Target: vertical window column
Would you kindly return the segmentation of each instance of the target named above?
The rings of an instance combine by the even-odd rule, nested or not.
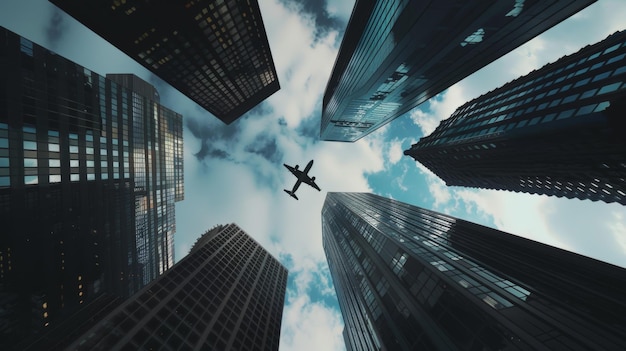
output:
[[[8,124],[4,123],[0,123],[0,188],[10,186],[10,170],[9,149]]]
[[[24,172],[24,185],[34,185],[39,184],[37,167],[38,163],[37,156],[37,147],[36,130],[34,126],[26,125],[23,128],[23,142],[24,156],[23,160]]]

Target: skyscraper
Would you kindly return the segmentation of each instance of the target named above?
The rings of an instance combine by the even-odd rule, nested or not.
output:
[[[282,312],[287,281],[287,270],[259,244],[236,225],[231,224],[223,226],[217,226],[200,237],[188,255],[166,272],[116,308],[78,338],[68,349],[75,350],[102,350],[121,349],[144,350],[158,349],[163,350],[278,350]]]
[[[404,152],[423,164],[450,185],[496,189],[621,203],[626,205],[626,123],[623,118],[626,107],[626,31],[614,33],[604,40],[558,60],[464,104],[438,126],[436,130]]]
[[[321,139],[331,141],[355,141],[393,120],[459,81],[594,2],[596,0],[538,1],[477,1],[436,0],[424,1],[357,1],[345,33],[335,65],[324,94],[320,134]]]
[[[626,270],[612,265],[483,226],[379,196],[362,193],[328,193],[322,212],[323,243],[345,324],[344,336],[348,350],[529,350],[549,349],[554,350],[620,349],[626,342]]]
[[[97,74],[5,29],[0,27],[0,348],[6,349],[24,339],[36,336],[79,310],[103,294],[124,297],[129,296],[173,264],[174,202],[183,199],[182,116],[160,105],[156,89],[132,75],[113,75],[108,79]]]
[[[178,1],[158,1],[128,0],[122,1],[96,0],[88,2],[71,0],[49,0],[69,14],[225,123],[229,124],[280,89],[268,41],[257,1],[192,0]]]

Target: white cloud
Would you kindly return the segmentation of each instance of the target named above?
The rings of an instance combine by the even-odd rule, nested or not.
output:
[[[270,97],[267,101],[274,111],[274,116],[285,118],[290,129],[296,127],[304,120],[311,117],[315,108],[321,104],[321,96],[331,71],[337,51],[336,44],[338,33],[333,31],[321,38],[315,38],[315,26],[313,18],[298,12],[296,6],[285,7],[283,3],[269,0],[259,3],[261,8],[276,68],[281,86],[281,90]]]
[[[417,107],[410,112],[410,116],[412,120],[422,131],[423,135],[427,136],[434,131],[441,121],[447,118],[459,107],[469,99],[464,92],[463,87],[458,84],[451,87],[444,92],[434,97],[424,104]],[[428,112],[424,112],[425,108],[424,105],[429,105]]]
[[[451,190],[447,187],[443,181],[427,168],[418,162],[415,163],[420,172],[426,179],[429,192],[434,198],[433,207],[435,209],[441,210],[442,212],[449,213],[450,211],[446,209],[442,208],[442,205],[448,204],[452,197]]]
[[[282,324],[281,339],[279,350],[283,351],[294,350],[303,351],[334,350],[345,350],[342,333],[343,329],[343,325],[339,311],[318,302],[311,302],[309,296],[305,294],[300,294],[292,299],[288,299],[284,312]]]
[[[328,0],[326,3],[326,10],[330,16],[336,17],[347,23],[354,6],[354,0]]]
[[[403,150],[402,145],[404,141],[397,138],[389,142],[388,155],[388,161],[392,164],[396,164],[403,156]]]

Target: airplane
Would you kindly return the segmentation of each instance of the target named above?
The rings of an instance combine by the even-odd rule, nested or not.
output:
[[[284,189],[284,191],[292,197],[298,200],[298,198],[295,193],[302,182],[303,182],[316,189],[321,192],[321,190],[315,182],[315,177],[309,177],[308,172],[311,168],[313,164],[313,159],[307,165],[303,171],[299,171],[299,164],[294,167],[284,164],[285,167],[294,175],[298,178],[296,182],[291,191]]]

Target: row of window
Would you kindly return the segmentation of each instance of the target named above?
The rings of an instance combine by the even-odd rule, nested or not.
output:
[[[506,110],[514,109],[531,102],[569,89],[573,87],[575,88],[613,76],[623,75],[626,71],[626,66],[622,66],[614,70],[609,70],[564,86],[537,94],[511,104],[505,104],[509,101],[543,90],[552,85],[613,63],[623,61],[626,56],[626,53],[616,55],[604,61],[597,62],[593,65],[576,70],[575,66],[616,50],[622,45],[626,44],[618,43],[602,51],[593,54],[569,65],[549,72],[545,76],[540,76],[525,83],[485,99],[479,98],[477,102],[469,103],[455,111],[451,117],[443,122],[427,139],[431,140],[419,144],[423,146],[435,145],[444,142],[444,136],[494,122],[495,116],[489,120],[489,116],[495,115]],[[569,100],[552,102],[552,106],[573,102],[576,98],[569,96]],[[619,89],[619,82],[616,86],[604,87],[602,93],[607,93]],[[542,80],[561,74],[562,76],[541,84]],[[579,99],[591,97],[583,94]],[[523,109],[516,114],[525,113]],[[500,104],[500,108],[494,108]],[[533,109],[532,105],[529,109]]]

